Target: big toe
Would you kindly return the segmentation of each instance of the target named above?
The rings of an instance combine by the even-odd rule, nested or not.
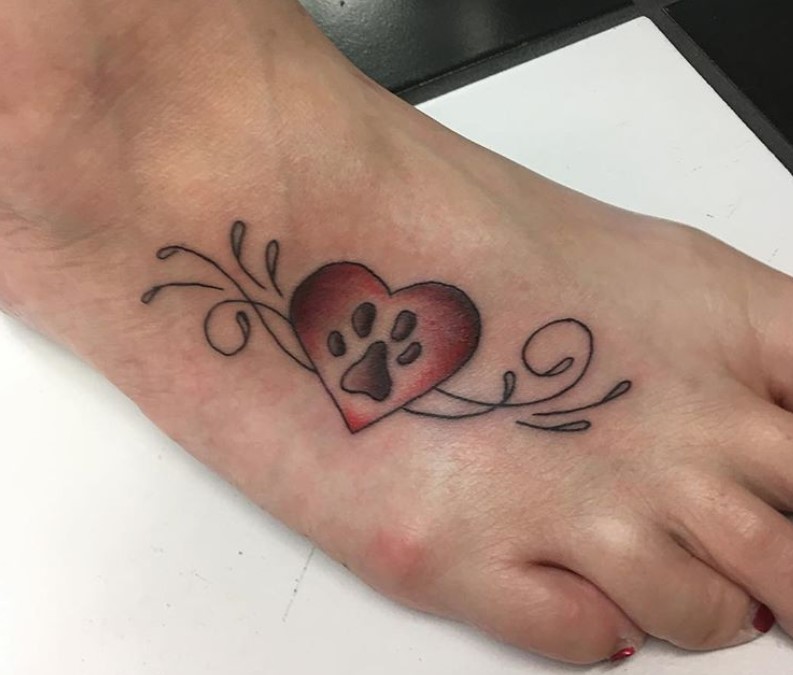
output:
[[[463,588],[453,595],[458,598],[455,612],[460,618],[505,642],[550,658],[576,664],[590,664],[606,660],[622,660],[633,655],[644,643],[645,635],[618,607],[595,586],[572,572],[549,566],[507,564],[499,568],[487,570],[487,583],[481,583],[481,572],[462,582]]]

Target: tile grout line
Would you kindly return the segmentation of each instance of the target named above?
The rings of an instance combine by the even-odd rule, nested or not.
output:
[[[776,127],[753,102],[668,13],[667,9],[680,0],[633,0],[631,5],[584,21],[555,33],[522,43],[445,72],[426,81],[394,92],[409,103],[416,105],[454,90],[575,43],[640,17],[649,18],[687,61],[789,171],[793,172],[793,145]]]
[[[615,10],[580,22],[574,25],[539,38],[523,42],[472,62],[444,72],[423,82],[394,92],[409,103],[416,105],[503,71],[593,36],[642,16],[640,10],[634,6],[630,5],[621,9]]]
[[[789,171],[793,172],[793,145],[776,127],[754,103],[708,55],[688,33],[665,11],[679,0],[633,0],[634,4],[647,16],[666,37],[686,60],[714,90],[769,150]]]

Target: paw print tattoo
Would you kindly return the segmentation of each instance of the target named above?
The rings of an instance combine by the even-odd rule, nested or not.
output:
[[[469,363],[477,350],[482,332],[479,310],[463,290],[443,282],[426,281],[394,289],[367,266],[352,262],[330,262],[311,273],[286,296],[278,280],[280,244],[274,239],[265,246],[262,267],[249,268],[244,255],[247,224],[235,220],[229,232],[230,249],[238,268],[236,274],[202,251],[178,243],[162,247],[155,255],[163,262],[178,257],[191,257],[213,277],[168,281],[151,286],[140,298],[148,306],[167,289],[192,289],[223,295],[208,307],[202,324],[207,344],[222,356],[233,357],[246,349],[257,323],[283,353],[319,379],[351,433],[357,433],[399,411],[433,420],[468,420],[499,412],[514,413],[517,426],[546,432],[577,433],[591,429],[590,412],[625,396],[633,387],[632,380],[623,379],[595,398],[566,397],[579,389],[595,361],[595,337],[588,325],[572,317],[547,321],[534,331],[514,354],[516,369],[503,371],[497,390],[482,398],[448,382]]]
[[[341,380],[341,389],[351,394],[363,394],[378,402],[385,401],[390,395],[393,388],[389,358],[392,353],[397,353],[395,363],[401,367],[409,366],[420,358],[422,351],[422,344],[416,340],[404,345],[416,330],[418,320],[416,314],[410,310],[402,309],[395,319],[389,335],[389,343],[382,339],[371,341],[360,359],[354,362],[344,373]],[[377,308],[372,302],[362,302],[354,311],[351,318],[351,326],[356,336],[362,340],[370,339],[377,317]],[[344,358],[348,353],[347,342],[342,332],[334,329],[328,336],[327,345],[329,353],[336,358]]]

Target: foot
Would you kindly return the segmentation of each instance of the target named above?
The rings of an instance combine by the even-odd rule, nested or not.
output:
[[[779,512],[792,506],[793,346],[784,322],[793,294],[792,281],[689,228],[620,211],[560,187],[454,136],[361,78],[321,37],[297,8],[279,0],[244,2],[193,0],[164,8],[154,3],[50,2],[35,12],[28,0],[12,0],[0,10],[3,68],[0,78],[0,302],[4,309],[73,349],[128,393],[160,427],[265,508],[312,539],[378,590],[413,607],[470,623],[514,645],[565,661],[583,663],[632,655],[648,633],[687,649],[714,649],[750,641],[769,629],[775,614],[786,631],[793,632],[793,528]]]

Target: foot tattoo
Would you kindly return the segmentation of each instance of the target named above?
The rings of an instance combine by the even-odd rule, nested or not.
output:
[[[479,314],[471,300],[457,288],[436,282],[422,283],[393,291],[372,271],[358,263],[340,262],[323,266],[303,281],[292,295],[289,314],[292,325],[301,344],[351,431],[355,432],[401,409],[451,377],[472,357],[479,343],[480,325]]]
[[[451,391],[441,386],[467,364],[480,345],[481,315],[472,301],[460,288],[437,282],[425,282],[393,290],[369,268],[353,262],[334,262],[319,268],[296,287],[286,307],[277,277],[280,248],[276,240],[268,242],[264,257],[265,282],[244,263],[243,254],[246,224],[237,220],[230,229],[230,248],[241,273],[238,279],[211,257],[187,246],[171,245],[159,249],[157,259],[166,260],[179,254],[192,256],[208,266],[219,282],[179,281],[155,285],[143,294],[140,301],[148,305],[166,288],[191,288],[234,294],[210,305],[203,322],[204,334],[209,347],[226,357],[237,355],[249,344],[253,319],[259,323],[287,356],[318,376],[353,434],[398,411],[434,419],[457,420],[474,418],[501,410],[516,410],[529,417],[514,421],[520,426],[548,432],[584,432],[592,427],[591,421],[579,415],[620,398],[633,388],[631,380],[622,380],[595,402],[564,409],[548,406],[579,386],[588,374],[595,354],[594,336],[587,325],[573,318],[554,320],[537,329],[523,344],[520,356],[526,375],[540,383],[552,378],[561,384],[548,394],[515,400],[519,376],[511,369],[502,375],[501,395],[495,400],[485,400]],[[229,318],[232,311],[238,332],[230,343],[227,334],[219,335],[215,325],[219,314]],[[274,294],[281,309],[248,293],[240,278],[264,293]],[[568,345],[563,356],[551,360],[551,365],[539,366],[538,351],[546,363],[549,346],[558,350],[561,344]],[[564,420],[557,423],[546,422],[554,417]]]

